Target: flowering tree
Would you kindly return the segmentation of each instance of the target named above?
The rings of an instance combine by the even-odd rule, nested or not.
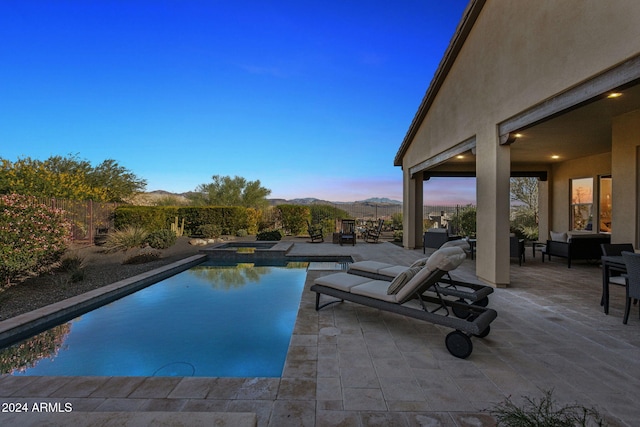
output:
[[[51,208],[38,202],[35,197],[12,194],[0,196],[0,283],[9,284],[11,280],[30,272],[36,272],[46,269],[60,259],[69,242],[71,230],[71,224],[65,220],[61,210]]]

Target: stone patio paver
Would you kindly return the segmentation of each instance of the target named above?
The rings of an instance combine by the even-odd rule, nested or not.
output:
[[[38,377],[0,376],[0,402],[14,401],[71,403],[76,413],[100,412],[116,418],[119,413],[159,412],[168,414],[211,412],[254,413],[257,426],[344,426],[387,425],[412,426],[491,426],[495,423],[485,410],[508,397],[515,402],[524,402],[526,396],[539,398],[544,390],[553,389],[558,403],[594,405],[610,419],[612,425],[635,426],[640,416],[640,408],[635,400],[640,380],[634,373],[640,371],[640,319],[632,315],[628,325],[623,325],[624,290],[618,286],[611,289],[610,315],[604,315],[600,306],[601,270],[595,265],[576,263],[569,270],[563,262],[544,262],[528,258],[521,267],[512,261],[511,287],[497,290],[490,297],[490,306],[499,312],[488,337],[474,340],[474,353],[466,360],[456,359],[448,353],[444,344],[447,328],[348,303],[336,304],[315,312],[315,295],[307,290],[303,294],[282,378],[250,378]],[[406,265],[424,256],[421,250],[405,250],[389,243],[369,244],[359,242],[354,246],[341,246],[328,243],[311,244],[296,240],[290,255],[350,255],[356,260],[368,259]],[[474,261],[467,259],[453,276],[466,280],[474,279]],[[308,271],[306,287],[312,286],[313,279],[332,271]],[[12,425],[16,418],[0,414],[0,425]]]

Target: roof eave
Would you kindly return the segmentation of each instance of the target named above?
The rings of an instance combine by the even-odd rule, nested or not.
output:
[[[427,90],[394,159],[394,166],[402,166],[402,160],[411,142],[415,136],[420,125],[424,119],[446,77],[458,55],[484,5],[487,0],[471,0],[467,6],[446,51],[443,56]]]

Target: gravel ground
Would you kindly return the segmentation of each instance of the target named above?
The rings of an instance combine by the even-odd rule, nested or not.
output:
[[[0,292],[0,320],[6,319],[112,283],[159,267],[196,254],[203,247],[190,245],[188,237],[180,237],[175,245],[167,249],[158,251],[161,257],[150,262],[139,264],[122,264],[123,261],[138,253],[141,249],[136,249],[125,252],[105,253],[101,247],[94,246],[71,248],[64,256],[71,256],[76,255],[84,260],[84,277],[82,281],[74,282],[70,281],[70,273],[58,271],[27,279]]]

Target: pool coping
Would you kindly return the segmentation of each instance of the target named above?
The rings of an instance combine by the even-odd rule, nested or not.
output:
[[[81,294],[2,321],[0,321],[0,348],[4,347],[55,325],[71,319],[89,311],[137,291],[165,278],[169,277],[207,260],[210,256],[205,253],[191,256],[164,266],[145,272]]]
[[[218,244],[201,249],[201,252],[212,256],[219,260],[238,262],[249,262],[255,260],[269,260],[281,258],[285,258],[293,247],[295,243],[288,241],[252,241],[248,242],[242,241],[232,241]],[[270,248],[263,248],[257,247],[253,252],[238,252],[238,248],[247,247],[251,247],[257,245],[267,245],[272,244]],[[231,244],[236,246],[226,247]]]

